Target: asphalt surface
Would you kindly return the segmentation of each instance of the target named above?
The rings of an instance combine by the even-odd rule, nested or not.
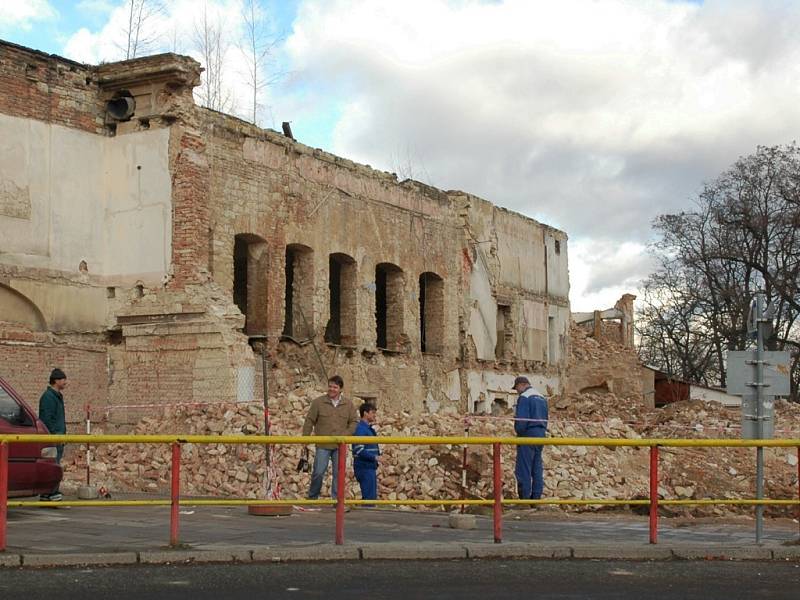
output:
[[[705,600],[743,598],[797,599],[800,594],[800,563],[742,563],[718,561],[684,562],[576,561],[532,560],[430,561],[402,561],[264,564],[242,565],[143,566],[94,569],[5,570],[0,577],[0,599],[51,600],[94,597],[119,600],[160,598],[201,600],[221,598],[251,600],[255,597],[278,599],[324,598],[328,600],[409,600],[418,598],[455,599],[527,599],[535,598],[626,599],[656,598],[663,600],[698,598]]]

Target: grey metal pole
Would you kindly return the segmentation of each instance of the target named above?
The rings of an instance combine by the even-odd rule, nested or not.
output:
[[[756,322],[757,334],[756,363],[756,402],[757,434],[759,439],[763,439],[764,433],[763,423],[764,381],[764,331],[763,327],[765,304],[764,293],[759,291],[756,295]],[[757,446],[756,482],[756,499],[761,500],[764,496],[764,450],[763,446]],[[758,504],[756,508],[756,545],[761,543],[763,532],[763,505]]]

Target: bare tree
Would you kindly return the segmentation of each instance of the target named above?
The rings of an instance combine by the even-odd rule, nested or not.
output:
[[[245,0],[242,7],[243,35],[238,47],[245,57],[247,81],[251,96],[249,102],[248,116],[252,123],[259,124],[258,112],[263,106],[260,101],[263,90],[276,82],[282,77],[283,73],[275,71],[268,75],[267,68],[275,66],[275,62],[272,58],[275,47],[281,42],[283,38],[270,34],[267,17],[255,0]]]
[[[201,56],[204,69],[202,76],[201,85],[198,89],[198,99],[203,106],[221,112],[228,112],[232,110],[234,105],[233,95],[225,85],[226,56],[230,47],[230,40],[220,15],[209,15],[207,5],[204,4],[200,17],[194,22],[193,43],[197,51]]]
[[[638,322],[641,355],[644,360],[680,377],[713,385],[725,385],[727,351],[744,349],[749,345],[746,323],[751,297],[756,288],[763,288],[775,308],[774,332],[767,345],[772,349],[790,349],[793,354],[793,396],[797,397],[800,368],[800,244],[800,148],[793,144],[788,146],[759,147],[755,154],[740,159],[699,194],[695,210],[673,215],[661,215],[654,224],[659,238],[652,248],[660,266],[645,282],[642,309]]]
[[[124,31],[126,40],[124,49],[126,60],[131,59],[147,51],[158,38],[157,32],[153,31],[151,26],[155,18],[164,12],[164,4],[159,0],[126,0],[126,25]]]

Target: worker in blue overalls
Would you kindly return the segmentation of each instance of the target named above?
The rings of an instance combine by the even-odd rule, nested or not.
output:
[[[547,402],[543,395],[533,388],[527,378],[522,375],[515,379],[513,388],[519,395],[516,405],[514,428],[518,437],[545,437],[548,423],[548,407]],[[519,499],[541,499],[544,487],[542,453],[543,445],[518,445],[515,469]]]
[[[356,443],[351,446],[354,459],[354,468],[355,476],[361,488],[362,500],[377,500],[377,476],[378,458],[380,451],[377,443]],[[356,436],[378,436],[372,425],[375,421],[377,409],[373,404],[363,403],[359,408],[360,420],[357,425],[354,434]]]

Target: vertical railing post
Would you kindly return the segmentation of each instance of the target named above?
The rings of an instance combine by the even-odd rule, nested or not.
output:
[[[0,552],[6,551],[7,533],[7,511],[8,489],[8,474],[9,444],[5,441],[0,442]]]
[[[335,536],[335,545],[342,545],[344,541],[345,487],[346,446],[345,443],[338,444],[337,477],[337,496],[336,513]]]
[[[501,451],[501,443],[493,443],[493,479],[494,499],[493,514],[494,536],[494,543],[502,543],[502,515],[503,511],[502,504],[503,495],[502,482]]]
[[[650,500],[649,523],[649,544],[657,544],[658,522],[658,461],[659,453],[658,446],[650,446]]]
[[[86,485],[87,487],[91,485],[91,451],[89,442],[87,442],[86,447]],[[85,406],[86,412],[86,435],[91,435],[91,410],[90,405],[88,402]]]
[[[171,506],[170,529],[170,546],[178,546],[179,513],[180,478],[181,445],[177,442],[172,442],[171,476]]]

